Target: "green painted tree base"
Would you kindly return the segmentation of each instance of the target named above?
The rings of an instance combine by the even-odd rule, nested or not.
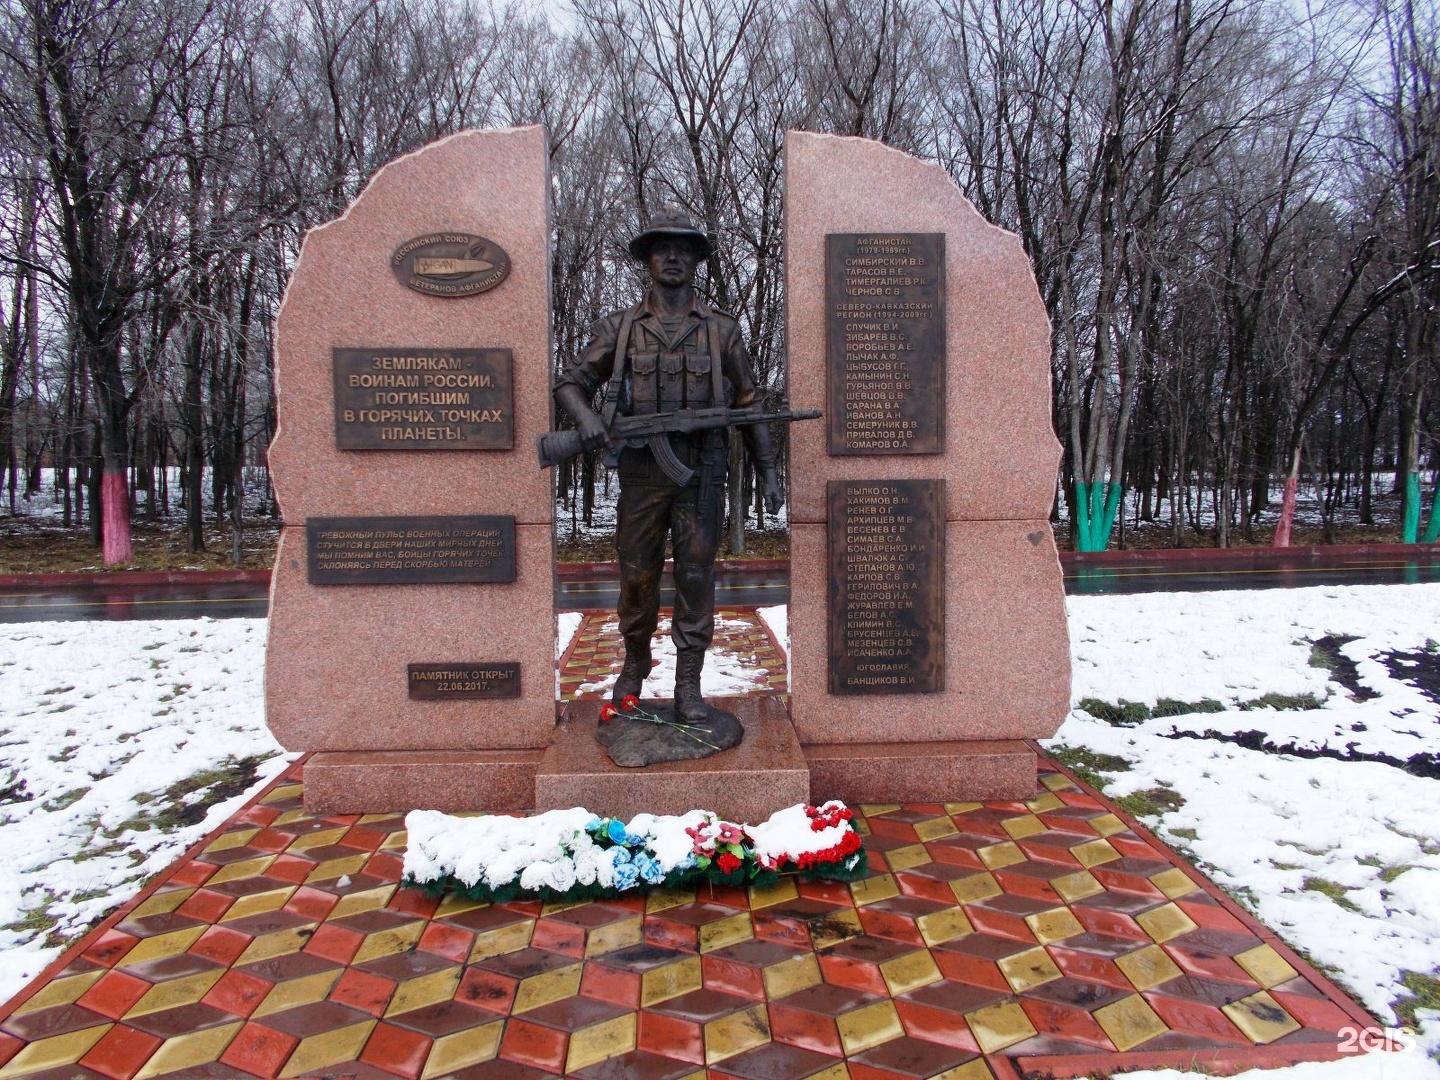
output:
[[[1123,485],[1117,482],[1099,482],[1091,483],[1077,482],[1074,504],[1077,529],[1077,550],[1083,552],[1105,551],[1110,535],[1117,517]]]

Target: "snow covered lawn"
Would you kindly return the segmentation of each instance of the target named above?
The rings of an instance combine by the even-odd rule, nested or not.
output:
[[[1440,584],[1073,598],[1067,600],[1075,665],[1072,713],[1050,747],[1204,868],[1260,917],[1388,1021],[1410,986],[1440,994],[1440,643]],[[6,999],[81,932],[126,898],[284,766],[285,758],[264,726],[261,689],[265,623],[259,619],[158,623],[38,623],[0,628],[0,993]],[[1309,1080],[1440,1075],[1440,1067],[1419,1053],[1286,1070]],[[1426,1046],[1438,1045],[1436,1013],[1421,1010]],[[783,636],[784,610],[765,614]]]

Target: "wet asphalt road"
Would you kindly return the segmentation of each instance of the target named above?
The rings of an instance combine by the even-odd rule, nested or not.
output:
[[[1220,551],[1206,550],[1160,556],[1139,552],[1110,552],[1095,556],[1062,555],[1066,593],[1076,595],[1284,588],[1299,586],[1440,582],[1440,547],[1405,549],[1389,546],[1372,551],[1311,549]],[[182,581],[134,586],[119,580],[113,583],[66,585],[0,585],[0,622],[266,617],[268,608],[268,585],[261,581],[215,584]],[[788,573],[782,570],[722,570],[717,576],[718,606],[766,606],[789,602]],[[556,610],[613,609],[619,588],[612,574],[593,573],[565,577],[556,588]],[[662,592],[662,604],[670,605],[674,592],[667,586]]]

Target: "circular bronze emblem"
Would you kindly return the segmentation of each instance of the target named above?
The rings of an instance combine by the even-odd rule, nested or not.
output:
[[[424,235],[407,241],[396,249],[391,260],[392,270],[403,285],[424,294],[447,298],[466,297],[487,291],[499,285],[510,272],[509,255],[492,240],[466,233],[443,232]]]

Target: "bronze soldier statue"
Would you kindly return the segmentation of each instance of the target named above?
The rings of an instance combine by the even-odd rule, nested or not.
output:
[[[736,319],[707,305],[695,292],[693,278],[698,263],[714,251],[708,238],[684,212],[670,210],[657,214],[629,246],[630,255],[647,266],[653,284],[637,306],[611,314],[596,325],[589,345],[555,384],[554,399],[575,420],[586,450],[606,446],[613,418],[701,408],[752,405],[758,396],[752,365]],[[620,567],[619,623],[626,656],[611,699],[618,707],[626,695],[638,696],[651,667],[651,638],[657,626],[665,541],[670,536],[674,560],[675,600],[671,634],[678,653],[674,700],[677,719],[703,723],[709,715],[699,687],[704,658],[713,635],[714,567],[719,541],[726,460],[726,433],[724,428],[659,436],[694,475],[684,486],[673,481],[646,440],[632,439],[622,444],[617,460],[620,484],[616,536]],[[772,515],[784,504],[768,425],[754,422],[740,429],[762,477],[765,505]],[[607,387],[601,416],[589,404],[602,384]]]

